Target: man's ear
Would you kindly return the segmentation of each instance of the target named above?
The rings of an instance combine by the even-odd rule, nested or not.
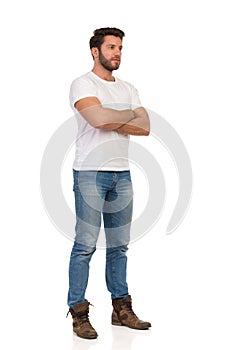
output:
[[[93,47],[92,49],[91,47],[91,53],[93,57],[93,58],[97,58],[99,55],[99,51],[97,47]]]

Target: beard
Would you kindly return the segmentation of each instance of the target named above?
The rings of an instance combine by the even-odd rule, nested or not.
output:
[[[111,63],[111,60],[106,59],[106,57],[101,53],[103,52],[99,51],[99,61],[103,67],[107,70],[111,72],[118,69],[120,65],[120,61],[118,62],[114,62],[114,64]]]

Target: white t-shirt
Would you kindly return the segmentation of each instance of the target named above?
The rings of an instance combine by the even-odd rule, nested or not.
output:
[[[77,101],[83,98],[94,96],[98,98],[103,107],[111,108],[116,110],[131,109],[142,106],[137,91],[133,85],[129,83],[116,78],[114,82],[105,81],[92,72],[89,72],[74,80],[71,85],[70,92],[70,104],[77,118],[78,126],[78,133],[76,143],[76,149],[75,158],[73,166],[74,170],[91,170],[114,171],[120,171],[129,170],[128,154],[129,136],[120,134],[117,132],[94,128],[84,119],[74,106]]]

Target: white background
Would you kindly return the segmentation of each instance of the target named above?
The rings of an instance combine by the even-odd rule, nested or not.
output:
[[[233,67],[232,35],[233,29],[231,1],[185,0],[142,1],[82,1],[67,0],[29,1],[5,1],[0,10],[1,48],[0,82],[1,86],[1,189],[1,242],[0,246],[1,272],[1,341],[6,349],[119,349],[123,350],[152,349],[164,350],[177,349],[232,349],[233,307],[232,268],[233,264],[232,245],[232,167]],[[46,214],[40,197],[40,164],[44,149],[55,130],[72,115],[68,99],[71,80],[93,68],[88,43],[93,30],[103,26],[117,26],[125,31],[122,65],[116,75],[133,83],[138,89],[144,105],[164,117],[177,130],[187,148],[193,165],[194,183],[192,202],[184,221],[172,235],[167,236],[165,232],[177,187],[177,178],[171,161],[159,145],[151,151],[162,160],[167,181],[167,206],[159,223],[150,233],[130,246],[128,276],[135,311],[143,319],[150,320],[153,325],[150,333],[110,326],[111,302],[104,281],[104,250],[98,250],[92,259],[90,282],[87,293],[91,304],[91,319],[99,334],[97,341],[85,341],[73,336],[70,317],[66,319],[67,276],[69,257],[72,242],[59,233]],[[66,161],[64,171],[66,188],[72,193],[71,163]]]

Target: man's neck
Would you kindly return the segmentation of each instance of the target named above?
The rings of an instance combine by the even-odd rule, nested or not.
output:
[[[108,81],[115,81],[115,78],[113,76],[111,71],[109,71],[102,67],[98,67],[94,66],[94,69],[93,67],[92,72],[102,79]]]

